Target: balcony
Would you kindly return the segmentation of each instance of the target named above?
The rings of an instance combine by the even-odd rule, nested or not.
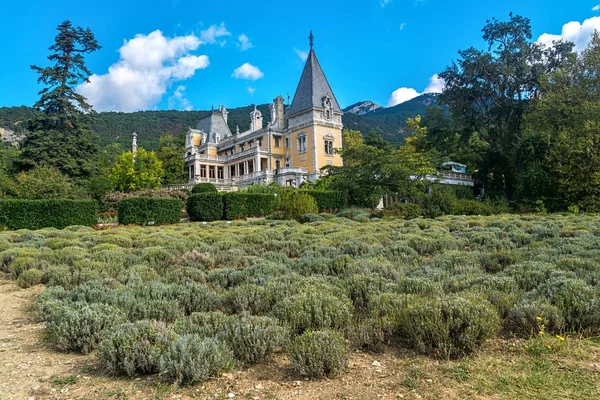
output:
[[[283,168],[279,168],[277,171],[276,169],[277,175],[296,174],[308,174],[308,170],[307,168],[299,167],[287,167]]]
[[[472,175],[468,174],[449,172],[443,172],[439,174],[442,179],[462,180],[467,181],[472,181]]]
[[[212,156],[204,154],[197,153],[190,156],[185,156],[185,162],[200,161],[204,161],[220,163],[226,163],[240,158],[244,158],[255,155],[260,154],[268,154],[269,151],[267,147],[257,146],[240,152],[225,156]]]

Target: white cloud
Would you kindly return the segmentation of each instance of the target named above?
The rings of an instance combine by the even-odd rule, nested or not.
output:
[[[406,26],[406,23],[402,23],[400,26],[399,30],[400,29],[401,32]]]
[[[253,95],[254,95],[254,94],[256,90],[256,89],[252,87],[248,87],[247,89],[250,94]]]
[[[209,64],[209,58],[205,55],[198,56],[189,54],[200,46],[201,41],[196,35],[178,36],[171,38],[165,37],[159,29],[147,35],[139,34],[129,41],[124,41],[123,46],[119,49],[120,57],[116,63],[110,66],[107,73],[103,75],[93,74],[90,78],[90,82],[79,85],[76,90],[87,98],[97,111],[122,111],[129,112],[153,107],[160,101],[174,82],[185,80],[192,77],[197,70],[207,68]]]
[[[392,1],[390,0],[381,0],[381,2],[380,3],[382,8],[383,8]]]
[[[600,17],[591,17],[593,18],[586,19],[582,24],[577,21],[572,21],[564,25],[560,35],[544,33],[538,38],[537,42],[548,46],[552,46],[553,41],[560,41],[558,40],[569,41],[575,43],[575,51],[581,51],[585,49],[590,41],[595,30],[600,30]]]
[[[426,88],[424,92],[425,93],[441,93],[444,89],[445,88],[445,84],[444,79],[440,78],[438,74],[434,74],[430,79],[429,84]]]
[[[219,25],[211,25],[208,29],[200,31],[200,38],[203,43],[212,44],[219,43],[222,47],[227,41],[218,41],[218,39],[227,36],[231,36],[231,34],[226,28],[223,22]]]
[[[298,57],[304,62],[307,60],[309,53],[308,51],[304,51],[294,48],[294,50]]]
[[[244,63],[243,65],[234,70],[232,76],[237,79],[241,79],[256,80],[261,78],[265,75],[263,73],[259,68],[248,63]]]
[[[597,5],[592,8],[592,11],[599,11],[600,9],[600,4]]]
[[[245,34],[241,34],[238,38],[238,42],[237,46],[239,47],[241,51],[245,51],[249,49],[254,47],[253,45]]]
[[[193,109],[193,107],[185,96],[185,91],[186,87],[180,84],[176,89],[172,96],[168,98],[168,109],[175,109],[184,110],[188,111]]]
[[[392,107],[399,104],[403,103],[412,99],[419,96],[421,94],[412,88],[403,87],[394,91],[388,101],[388,107]]]
[[[388,101],[388,107],[392,107],[410,100],[419,96],[423,94],[432,93],[440,93],[444,90],[445,85],[444,81],[436,74],[430,78],[429,85],[425,89],[423,93],[419,93],[418,91],[413,88],[403,87],[398,89],[393,92]]]

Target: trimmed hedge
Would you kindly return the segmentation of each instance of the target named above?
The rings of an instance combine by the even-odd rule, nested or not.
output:
[[[124,225],[146,225],[148,222],[152,222],[156,225],[165,224],[171,224],[180,222],[181,216],[181,211],[183,204],[181,200],[176,199],[141,197],[122,199],[118,207],[118,223]]]
[[[0,228],[5,228],[13,230],[24,229],[34,230],[51,227],[59,229],[75,225],[92,226],[97,223],[96,212],[97,214],[97,205],[95,201],[89,200],[69,200],[65,199],[51,200],[34,200],[10,199],[8,200],[0,200]]]
[[[224,209],[224,216],[226,220],[230,220],[241,219],[251,217],[260,217],[268,215],[272,213],[274,204],[276,197],[272,194],[251,193],[237,192],[223,193]]]
[[[201,193],[197,194],[193,194],[188,198],[187,207],[187,212],[192,221],[213,221],[223,219],[224,215],[224,207],[223,196],[217,193]]]
[[[192,194],[209,193],[218,193],[218,191],[214,184],[210,183],[199,183],[194,186],[191,191]]]
[[[319,212],[327,212],[334,213],[345,208],[347,204],[344,194],[342,192],[334,191],[308,190],[303,189],[298,191],[300,192],[307,193],[313,197],[316,201]]]

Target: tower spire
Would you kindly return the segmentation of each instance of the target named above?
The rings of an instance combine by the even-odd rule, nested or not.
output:
[[[312,32],[312,30],[310,30],[309,41],[311,50],[313,48],[314,42],[314,36]]]

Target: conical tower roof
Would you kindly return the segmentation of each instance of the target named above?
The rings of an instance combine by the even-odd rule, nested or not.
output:
[[[334,112],[341,112],[339,105],[323,71],[312,47],[312,39],[311,41],[311,48],[301,77],[291,106],[287,111],[288,115],[292,115],[315,107],[323,108],[323,97],[330,96],[333,109]]]

